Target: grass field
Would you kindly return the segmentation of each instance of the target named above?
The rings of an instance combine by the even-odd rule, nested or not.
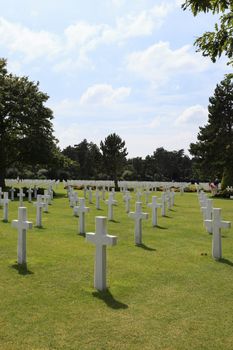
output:
[[[223,259],[218,263],[211,258],[211,236],[205,231],[196,194],[176,194],[175,207],[167,213],[167,217],[162,218],[159,211],[159,227],[151,227],[151,214],[148,221],[143,221],[143,245],[139,247],[134,246],[134,223],[125,213],[121,192],[115,195],[119,205],[114,209],[115,221],[108,223],[108,234],[118,235],[118,245],[107,249],[108,273],[108,289],[105,293],[97,292],[93,287],[94,259],[95,246],[85,242],[85,238],[77,234],[78,219],[73,216],[63,189],[60,187],[48,214],[43,213],[43,228],[30,230],[27,235],[27,270],[18,268],[16,261],[17,247],[17,230],[13,229],[10,223],[0,222],[0,350],[97,349],[158,349],[233,350],[233,240],[232,229],[223,231]],[[96,210],[94,204],[90,204],[90,212],[86,217],[86,232],[94,232],[95,215],[107,215],[107,206],[101,201],[101,210]],[[222,219],[233,221],[233,201],[217,199],[213,201],[215,207],[222,207]],[[25,202],[28,209],[28,219],[35,222],[36,211],[32,204]],[[17,218],[17,202],[10,202],[10,221]],[[144,205],[143,209],[150,214],[150,210]]]

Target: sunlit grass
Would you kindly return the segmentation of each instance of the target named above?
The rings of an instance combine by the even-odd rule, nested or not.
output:
[[[218,263],[211,258],[211,236],[205,231],[196,194],[177,194],[175,200],[176,206],[163,218],[159,215],[159,227],[153,228],[151,224],[151,214],[148,221],[143,221],[143,245],[139,247],[134,246],[134,222],[126,215],[121,193],[117,193],[118,206],[114,208],[115,222],[108,222],[108,233],[118,236],[118,245],[107,249],[108,267],[108,290],[104,293],[97,292],[93,287],[94,259],[94,245],[85,242],[85,238],[77,234],[78,230],[78,218],[74,218],[63,188],[58,188],[59,196],[55,198],[48,214],[43,214],[43,228],[30,230],[27,235],[27,269],[19,269],[16,262],[17,246],[17,231],[8,223],[0,222],[0,302],[0,350],[21,349],[188,349],[232,349],[233,339],[232,325],[233,319],[233,248],[232,229],[223,231],[223,261]],[[101,210],[95,210],[95,204],[88,205],[91,212],[86,215],[86,232],[94,232],[95,215],[107,215],[107,205],[101,201]],[[223,219],[233,221],[233,201],[217,199],[213,201],[215,207],[221,207]],[[28,219],[35,223],[36,210],[31,203],[24,202],[28,208]],[[17,218],[17,202],[10,202],[10,221]],[[143,211],[151,212],[144,204]]]

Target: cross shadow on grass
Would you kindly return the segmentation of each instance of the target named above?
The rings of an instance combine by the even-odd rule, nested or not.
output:
[[[159,229],[167,230],[169,228],[165,227],[159,225],[154,226]]]
[[[14,264],[10,266],[12,267],[10,268],[12,268],[18,271],[19,274],[24,276],[26,275],[30,275],[35,273],[33,272],[29,270],[28,271],[27,264]]]
[[[120,221],[114,220],[109,220],[109,222],[116,223],[120,223]]]
[[[156,251],[156,249],[149,247],[142,243],[140,244],[136,244],[136,247],[138,247],[148,251]]]
[[[227,259],[222,258],[222,259],[219,260],[219,262],[233,267],[233,262]]]
[[[127,309],[128,307],[129,306],[115,299],[114,297],[109,290],[109,289],[104,290],[106,291],[97,291],[92,293],[92,294],[94,297],[104,301],[107,306],[113,309]]]
[[[166,215],[162,217],[172,219],[172,217],[167,215]]]

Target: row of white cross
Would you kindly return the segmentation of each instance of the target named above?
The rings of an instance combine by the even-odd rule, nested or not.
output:
[[[95,233],[86,233],[86,240],[96,244],[94,283],[94,287],[99,290],[106,290],[106,245],[115,245],[117,242],[117,237],[115,236],[108,235],[107,230],[107,218],[102,216],[97,216],[95,219],[96,228]],[[18,207],[18,220],[12,220],[12,226],[18,230],[18,248],[17,252],[18,260],[18,264],[26,264],[26,232],[28,229],[32,229],[32,222],[27,220],[27,207]],[[142,213],[142,202],[136,202],[136,207],[135,212],[130,212],[128,216],[135,220],[135,244],[141,244],[142,238],[142,219],[148,219],[148,213]],[[90,209],[85,206],[85,198],[80,198],[79,201],[80,205],[75,207],[78,213],[80,224],[80,232],[85,233],[85,213]],[[37,207],[40,214],[37,217],[36,225],[41,227],[41,209],[45,205],[42,201],[42,196],[37,194],[37,202],[34,203]],[[157,208],[161,206],[156,203],[156,197],[154,196],[151,204],[147,204],[152,207],[152,212],[157,210]],[[106,201],[109,207],[110,207],[117,202],[113,199],[113,193],[110,193],[109,200]],[[155,225],[157,221],[154,217],[153,221]]]
[[[213,235],[212,240],[212,255],[215,260],[220,260],[222,257],[222,243],[221,228],[230,228],[231,226],[231,222],[229,221],[225,221],[221,220],[221,208],[213,208],[213,200],[208,198],[207,196],[202,190],[198,195],[201,208],[203,215],[204,224],[208,232]]]

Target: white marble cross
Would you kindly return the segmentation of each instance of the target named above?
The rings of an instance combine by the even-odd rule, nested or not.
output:
[[[3,220],[6,222],[8,222],[8,207],[10,200],[8,198],[8,192],[4,192],[4,197],[2,201],[3,207]]]
[[[48,213],[48,208],[50,197],[50,195],[48,195],[48,191],[46,190],[44,190],[44,195],[42,197],[44,201],[45,205],[44,208],[44,212]]]
[[[157,203],[157,196],[152,196],[152,203],[149,203],[148,206],[149,207],[152,209],[152,226],[157,226],[157,210],[159,207],[160,209],[162,205]]]
[[[42,201],[42,197],[44,196],[40,195],[37,195],[37,201],[33,203],[36,208],[36,226],[38,227],[42,227],[42,208],[44,208],[46,204]]]
[[[72,195],[71,194],[69,198],[70,202],[70,207],[74,208],[73,207],[78,205],[78,194],[77,192],[73,192]]]
[[[11,194],[11,201],[14,201],[14,195],[15,189],[12,187],[9,191]]]
[[[96,209],[99,210],[100,210],[100,193],[98,189],[96,189],[95,198],[96,196]]]
[[[175,203],[175,192],[173,188],[170,194],[171,202],[171,206],[173,207]]]
[[[117,244],[117,236],[108,235],[107,230],[107,218],[102,216],[97,216],[95,219],[95,227],[96,225],[95,233],[86,233],[86,241],[92,242],[96,245],[95,262],[94,282],[94,286],[97,290],[102,291],[106,290],[107,286],[106,281],[106,270],[107,266],[106,261],[106,245],[112,246]]]
[[[102,200],[105,200],[105,195],[106,191],[105,186],[103,186],[102,191]]]
[[[85,198],[79,198],[79,206],[75,206],[74,209],[76,210],[77,214],[79,217],[79,233],[81,234],[85,234],[85,213],[89,212],[89,207],[85,207]]]
[[[32,201],[32,197],[33,189],[32,191],[31,187],[27,190],[28,194],[28,202],[31,202]]]
[[[212,255],[215,260],[218,260],[222,258],[222,253],[221,232],[221,228],[230,228],[231,226],[231,222],[229,221],[222,221],[221,218],[221,209],[219,208],[213,208],[212,219],[213,220],[205,220],[205,224],[208,230],[212,230],[213,235],[212,240]]]
[[[92,189],[93,188],[89,187],[88,192],[88,200],[89,204],[92,204]]]
[[[146,206],[149,202],[149,199],[150,193],[149,189],[145,189],[147,190],[144,192],[145,196],[145,200]]]
[[[163,192],[161,198],[161,214],[162,216],[166,216],[166,194],[167,193]]]
[[[104,202],[108,205],[108,220],[114,220],[113,215],[113,206],[117,204],[117,201],[113,199],[113,193],[111,193],[113,192],[109,193],[109,199]]]
[[[26,264],[26,232],[28,229],[32,229],[32,222],[27,221],[27,208],[25,207],[19,207],[18,210],[18,220],[14,220],[12,221],[12,225],[13,227],[18,229],[18,252],[17,250],[18,259],[17,257],[18,264]]]
[[[137,191],[136,196],[136,202],[141,202],[142,194],[140,191]]]
[[[113,188],[112,187],[111,192],[113,196],[114,201],[115,199],[115,188]]]
[[[23,205],[23,199],[25,196],[24,192],[23,194],[23,190],[21,187],[20,190],[18,194],[17,195],[19,198],[19,207],[22,207]]]
[[[206,203],[206,207],[202,207],[201,209],[203,214],[204,220],[205,223],[205,220],[211,220],[212,218],[213,204],[213,200],[211,199],[207,199]],[[206,228],[209,233],[212,233],[212,228],[213,227],[209,226],[207,227]]]
[[[140,202],[136,202],[135,205],[135,212],[131,212],[128,214],[130,218],[134,219],[135,221],[135,244],[138,245],[142,244],[142,219],[148,219],[148,213],[143,213],[142,210],[142,203]]]
[[[131,198],[130,193],[129,191],[125,191],[125,193],[123,197],[123,199],[125,203],[125,207],[126,213],[129,213],[130,209],[130,202]]]

